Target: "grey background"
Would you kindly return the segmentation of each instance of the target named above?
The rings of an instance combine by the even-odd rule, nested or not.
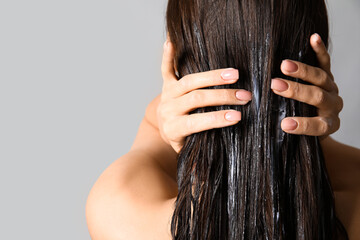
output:
[[[109,164],[127,152],[131,146],[147,105],[161,91],[162,81],[160,71],[162,45],[165,39],[164,21],[166,0],[113,1],[75,0],[52,1],[46,0],[1,0],[0,7],[0,154],[1,165],[0,184],[1,189],[0,206],[0,239],[89,239],[85,219],[85,204],[88,193],[97,178]],[[332,55],[333,71],[346,107],[341,113],[342,127],[334,136],[337,140],[360,148],[359,127],[360,82],[358,72],[360,65],[360,5],[358,0],[347,1],[331,0],[329,4],[332,44]]]

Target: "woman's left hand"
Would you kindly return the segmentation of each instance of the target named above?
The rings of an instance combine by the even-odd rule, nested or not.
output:
[[[284,60],[281,65],[281,71],[286,75],[291,77],[298,78],[311,83],[315,85],[307,85],[288,80],[277,78],[273,79],[271,87],[274,93],[287,98],[291,98],[317,107],[318,111],[318,116],[314,117],[288,117],[282,120],[281,126],[284,131],[291,134],[301,134],[315,136],[322,136],[322,140],[339,129],[340,123],[339,114],[343,107],[343,100],[338,94],[338,88],[334,80],[331,70],[330,56],[323,42],[318,34],[313,34],[310,39],[310,43],[317,56],[320,67],[314,67],[300,62],[289,60]]]

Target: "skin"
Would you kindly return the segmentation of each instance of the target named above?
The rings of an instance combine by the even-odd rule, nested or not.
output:
[[[176,159],[186,136],[199,131],[236,124],[241,120],[241,113],[230,110],[188,115],[191,110],[205,106],[247,104],[251,99],[251,93],[241,89],[237,99],[235,89],[201,89],[208,86],[236,83],[238,75],[236,69],[223,69],[188,75],[181,79],[176,78],[174,67],[174,51],[171,43],[168,39],[164,46],[162,69],[164,83],[162,91],[148,106],[130,151],[115,161],[103,172],[94,185],[89,194],[86,206],[86,219],[92,240],[105,239],[171,239],[170,224],[177,194],[176,171]],[[340,121],[338,115],[344,105],[330,70],[330,57],[319,36],[315,34],[311,37],[310,42],[319,59],[320,67],[316,68],[296,61],[285,60],[280,67],[285,75],[300,78],[315,85],[305,85],[282,79],[274,79],[272,85],[274,93],[316,106],[318,110],[318,116],[313,118],[294,117],[283,119],[281,126],[284,131],[293,134],[303,134],[322,137],[321,143],[325,156],[326,164],[334,191],[337,213],[348,232],[350,239],[359,239],[360,209],[360,150],[335,141],[329,135],[339,129]],[[229,121],[225,117],[228,112],[234,115]]]

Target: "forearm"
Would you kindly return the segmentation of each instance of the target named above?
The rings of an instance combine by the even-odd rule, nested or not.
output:
[[[341,143],[336,141],[332,137],[328,137],[321,142],[327,168],[334,191],[351,191],[359,189],[360,191],[360,149],[355,148]]]

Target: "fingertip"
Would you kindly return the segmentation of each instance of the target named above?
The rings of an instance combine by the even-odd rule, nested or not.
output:
[[[239,111],[232,110],[234,111],[230,111],[225,114],[225,119],[228,121],[232,122],[236,122],[240,121],[242,116],[241,117],[241,112]]]
[[[239,77],[239,73],[237,69],[231,68],[226,68],[228,69],[220,70],[220,75],[222,79],[226,81],[230,81],[237,80]],[[213,72],[216,73],[216,71]]]
[[[271,85],[271,89],[276,91],[277,92],[283,92],[289,89],[289,84],[285,81],[281,80],[283,79],[278,78],[274,78],[273,80],[272,78]]]
[[[323,45],[323,44],[322,40],[319,34],[317,33],[316,33],[311,36],[310,43],[314,51],[318,53],[320,51],[324,49],[321,47],[325,47],[321,45]]]
[[[318,33],[314,33],[316,34],[312,34],[314,35],[312,36],[314,40],[313,41],[318,44],[321,44],[322,40],[319,34]]]
[[[286,59],[282,61],[281,66],[281,68],[280,66],[282,72],[286,75],[292,74],[297,72],[299,68],[298,64],[296,62],[289,59]]]
[[[246,90],[242,89],[238,90],[237,89],[235,96],[236,94],[237,99],[241,100],[244,105],[248,103],[248,102],[252,100],[252,93]]]
[[[287,131],[292,132],[294,131],[298,128],[299,124],[295,119],[291,118],[286,118],[282,120],[281,125],[282,130],[286,131],[287,133]]]
[[[333,120],[331,118],[319,117],[319,121],[321,122],[322,133],[325,134],[327,134],[332,127],[333,123]]]
[[[168,38],[164,43],[164,48],[162,61],[161,70],[164,80],[167,79],[177,79],[177,76],[175,72],[176,68],[175,66],[174,59],[175,55],[173,49],[171,49],[171,42]]]

